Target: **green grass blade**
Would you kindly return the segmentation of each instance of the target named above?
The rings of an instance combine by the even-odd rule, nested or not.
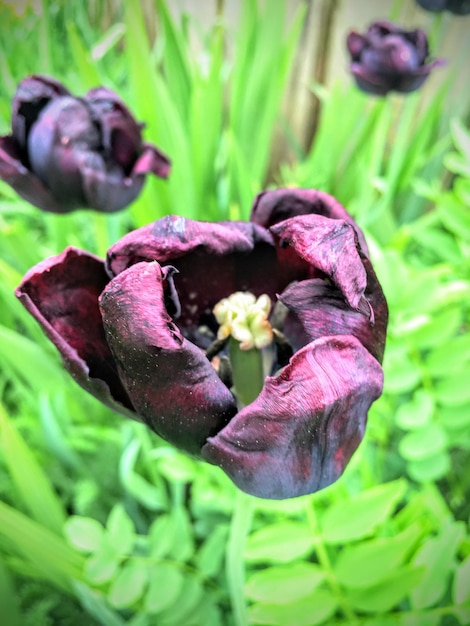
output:
[[[182,34],[177,28],[167,8],[166,3],[161,0],[157,0],[156,4],[160,21],[160,25],[162,30],[161,35],[164,39],[163,48],[163,56],[162,60],[164,72],[174,102],[178,109],[182,119],[187,118],[191,86],[191,71],[190,62],[191,56],[190,49]],[[160,33],[156,36],[160,37]]]
[[[0,536],[8,541],[10,545],[33,565],[36,570],[42,572],[43,577],[66,591],[71,592],[71,581],[83,579],[82,573],[84,565],[84,558],[73,550],[62,538],[47,528],[29,518],[12,507],[0,501]]]
[[[172,169],[168,181],[148,180],[143,193],[133,205],[131,211],[138,227],[168,213],[176,212],[190,217],[194,215],[193,176],[186,128],[178,113],[177,107],[173,101],[167,85],[159,75],[151,53],[141,8],[137,3],[127,3],[125,7],[126,49],[129,72],[129,83],[135,111],[146,124],[145,138],[155,143],[166,152],[172,161]]]
[[[100,75],[96,66],[91,59],[90,53],[83,42],[80,36],[76,25],[69,21],[66,25],[68,39],[73,61],[79,77],[81,81],[81,92],[93,87],[99,86],[102,82]]]
[[[0,325],[0,360],[12,370],[10,371],[25,384],[30,385],[33,383],[44,390],[51,389],[63,380],[62,372],[58,365],[51,355],[46,352],[42,347],[27,337],[20,333]]]
[[[14,426],[3,406],[0,403],[0,439],[2,446],[3,456],[17,492],[25,506],[35,520],[54,532],[60,534],[66,519],[65,512],[60,499],[54,491],[49,480],[39,464],[36,458]]]

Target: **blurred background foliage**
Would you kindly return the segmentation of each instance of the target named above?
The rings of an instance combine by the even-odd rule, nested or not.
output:
[[[323,81],[321,68],[306,85],[315,108],[307,109],[312,133],[301,133],[287,113],[300,96],[292,82],[314,6],[327,24],[342,3],[299,3],[248,1],[214,3],[214,20],[204,24],[195,11],[174,11],[162,0],[72,2],[0,2],[0,132],[9,133],[11,99],[20,80],[31,72],[54,75],[77,95],[100,83],[116,90],[145,125],[144,135],[172,157],[173,171],[169,181],[149,180],[141,197],[125,212],[108,216],[82,211],[67,215],[44,214],[20,200],[8,186],[0,184],[0,592],[3,622],[9,626],[101,624],[105,626],[206,626],[230,625],[309,626],[317,624],[432,626],[470,623],[470,385],[469,284],[470,268],[470,184],[469,81],[462,90],[462,75],[467,75],[468,40],[458,40],[445,68],[435,71],[424,90],[405,97],[371,98],[357,91],[343,66],[333,82]],[[366,437],[343,477],[333,486],[312,496],[281,502],[243,499],[219,469],[188,459],[138,424],[126,422],[83,393],[62,370],[57,354],[12,294],[24,273],[38,261],[72,244],[101,255],[122,234],[171,212],[206,220],[247,218],[254,195],[267,186],[314,186],[336,195],[364,229],[390,308],[390,326],[384,365],[386,391],[371,409]],[[430,29],[434,56],[439,56],[444,34],[458,18],[417,13]],[[386,16],[375,6],[372,18],[406,19],[413,1],[395,2]],[[232,5],[237,4],[237,22],[230,21]]]

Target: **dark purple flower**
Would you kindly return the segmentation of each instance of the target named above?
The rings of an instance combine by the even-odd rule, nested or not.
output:
[[[106,262],[73,247],[31,269],[15,293],[61,353],[65,365],[76,381],[108,406],[145,423],[160,436],[189,453],[221,467],[243,491],[262,497],[280,499],[310,493],[329,485],[340,476],[363,437],[369,405],[382,393],[382,361],[387,323],[387,305],[368,256],[362,233],[343,207],[329,195],[315,190],[284,189],[263,192],[255,199],[250,222],[199,222],[171,215],[126,235],[108,250]],[[263,349],[263,361],[269,364],[261,391],[254,401],[240,408],[221,365],[227,362],[224,344],[214,349],[220,329],[213,311],[215,305],[237,291],[268,296],[273,305],[270,322],[279,341]]]
[[[141,134],[143,125],[136,122],[131,113],[115,93],[103,87],[92,89],[82,98],[72,96],[63,85],[49,77],[34,75],[22,80],[13,99],[12,112],[12,134],[0,137],[0,178],[13,187],[21,197],[43,210],[58,213],[65,213],[81,208],[109,212],[121,210],[133,201],[140,193],[148,172],[164,178],[169,175],[170,163],[167,157],[153,145],[143,142]]]
[[[436,12],[441,12],[446,11],[458,15],[465,15],[470,14],[470,0],[416,0],[418,5],[427,11]]]
[[[407,31],[387,21],[379,21],[372,24],[364,35],[351,31],[347,38],[347,47],[351,57],[350,69],[360,89],[371,94],[383,96],[392,91],[407,93],[418,89],[425,81],[432,69],[442,64],[442,60],[428,61],[429,48],[426,33],[421,29]]]

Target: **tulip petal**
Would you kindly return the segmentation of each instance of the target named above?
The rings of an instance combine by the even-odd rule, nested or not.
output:
[[[142,148],[142,140],[141,135],[142,125],[138,124],[129,110],[115,92],[103,87],[98,87],[91,90],[86,94],[84,99],[91,111],[93,119],[100,129],[102,145],[105,152],[106,158],[120,165],[127,176],[130,172]]]
[[[221,257],[228,254],[250,252],[254,247],[256,243],[266,243],[274,247],[273,239],[265,229],[246,222],[200,222],[176,215],[168,215],[141,228],[128,233],[109,249],[107,257],[107,267],[112,275],[116,275],[136,262],[156,260],[161,263],[173,260],[195,252],[200,256],[204,254]]]
[[[81,168],[82,162],[87,160],[88,155],[97,155],[93,160],[93,166],[103,170],[104,166],[98,152],[100,141],[98,130],[92,122],[88,108],[81,100],[71,97],[62,97],[54,100],[45,107],[30,132],[28,139],[28,148],[32,170],[41,179],[57,200],[67,211],[86,206],[86,199],[83,192]]]
[[[345,221],[327,218],[319,215],[302,215],[298,217],[288,219],[271,227],[271,231],[275,233],[281,240],[291,245],[299,256],[316,268],[325,273],[328,277],[340,290],[348,303],[353,309],[358,309],[363,298],[367,283],[367,276],[361,256],[356,233],[353,227]]]
[[[360,56],[367,45],[367,41],[366,37],[355,31],[351,31],[347,36],[346,45],[351,56],[353,60],[359,60]]]
[[[47,188],[43,184],[38,177],[25,167],[21,161],[18,145],[12,136],[4,136],[0,138],[0,178],[12,187],[18,194],[21,197],[33,205],[43,210],[55,213],[60,213],[64,212],[64,207],[58,202]]]
[[[310,266],[292,250],[291,259],[280,258],[272,236],[265,228],[248,222],[198,222],[182,217],[170,215],[126,235],[108,250],[107,265],[110,276],[116,275],[135,263],[155,260],[161,263],[171,263],[179,272],[175,279],[182,310],[177,322],[186,337],[204,349],[216,338],[218,326],[212,311],[218,301],[238,291],[248,291],[257,297],[264,293],[274,302],[277,295],[291,282],[309,277]],[[201,329],[207,329],[208,334],[201,334]]]
[[[166,440],[196,456],[200,456],[200,450],[206,438],[217,433],[237,411],[235,400],[201,350],[184,338],[165,308],[164,284],[167,271],[156,262],[148,263],[143,262],[132,266],[110,281],[99,300],[108,343],[115,357],[120,376],[138,413],[149,427]]]
[[[285,321],[284,332],[290,338],[299,334],[299,330],[294,323],[300,321],[302,338],[298,342],[302,345],[328,335],[351,335],[359,339],[366,349],[381,363],[385,345],[387,321],[388,314],[386,301],[380,286],[369,263],[368,274],[368,284],[359,310],[350,309],[339,290],[328,282],[320,279],[307,280],[293,283],[279,296],[280,301],[285,305],[294,316],[292,321],[289,315]],[[373,320],[370,319],[370,310],[371,306],[373,313]]]
[[[362,232],[356,223],[346,210],[334,197],[327,193],[316,189],[287,188],[263,191],[256,196],[252,206],[250,221],[268,229],[273,225],[286,219],[302,215],[315,214],[334,219],[340,219],[349,222],[356,232],[364,254],[368,255],[368,248]]]
[[[139,195],[145,182],[146,175],[151,172],[162,178],[168,177],[170,169],[170,162],[165,155],[150,144],[144,144],[144,149],[141,155],[137,160],[130,176],[125,176],[120,166],[112,163],[98,162],[97,155],[90,153],[85,153],[82,158],[78,153],[74,154],[80,171],[86,206],[107,213],[115,212],[123,209],[136,199]]]
[[[70,95],[68,90],[58,81],[50,77],[37,74],[26,77],[20,82],[13,99],[12,106],[12,127],[13,135],[19,146],[24,150],[26,149],[27,137],[31,127],[37,119],[40,113],[49,102],[57,97]]]
[[[171,161],[166,155],[152,144],[144,143],[142,153],[136,161],[132,170],[132,176],[137,176],[146,174],[150,172],[161,178],[167,178],[169,175],[171,167]]]
[[[309,344],[295,354],[288,365],[275,377],[268,377],[258,398],[239,412],[216,436],[209,438],[201,451],[204,459],[222,468],[240,489],[259,497],[275,499],[289,498],[312,493],[331,484],[341,475],[363,437],[369,406],[382,392],[383,376],[381,366],[354,337],[325,337]]]
[[[116,365],[106,340],[98,304],[98,296],[109,280],[106,274],[102,260],[86,252],[70,247],[61,254],[43,261],[31,269],[25,276],[15,293],[24,306],[39,323],[47,336],[59,351],[66,369],[82,387],[112,409],[134,419],[138,418],[116,372]]]

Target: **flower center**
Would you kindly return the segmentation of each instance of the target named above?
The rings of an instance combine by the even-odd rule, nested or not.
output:
[[[258,395],[264,383],[265,373],[262,349],[270,345],[273,340],[273,330],[268,319],[271,307],[271,300],[265,293],[257,298],[249,292],[236,292],[217,303],[213,310],[214,316],[220,325],[217,337],[218,341],[228,342],[228,346],[234,391],[240,406],[244,406],[252,402]]]
[[[264,294],[257,298],[249,292],[236,292],[230,296],[221,300],[215,305],[213,312],[217,321],[220,325],[218,333],[218,340],[231,336],[240,343],[240,350],[260,349],[270,344],[273,338],[273,333],[271,325],[267,319],[271,308],[271,302],[269,296]]]

